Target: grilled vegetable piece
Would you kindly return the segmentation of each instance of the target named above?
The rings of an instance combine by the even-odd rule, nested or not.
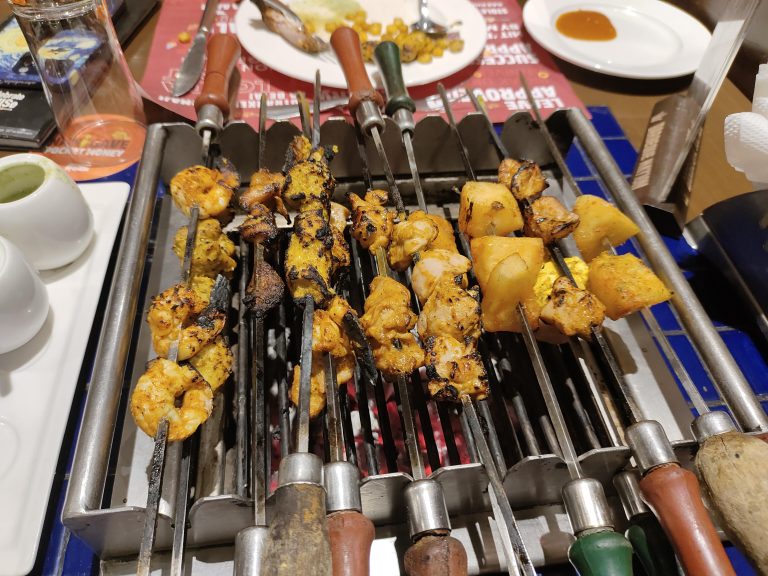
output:
[[[467,286],[466,274],[472,266],[470,260],[461,254],[440,249],[423,251],[412,271],[412,287],[420,303],[424,303],[429,298],[438,282],[444,279],[448,279],[463,287]]]
[[[213,405],[213,390],[198,372],[186,365],[181,365],[163,358],[158,358],[148,362],[147,369],[137,382],[130,399],[130,411],[138,427],[148,435],[154,437],[160,422],[165,418],[169,422],[168,441],[183,440],[192,435],[197,429],[211,414]]]
[[[523,214],[525,222],[524,229],[524,235],[541,238],[546,245],[566,237],[579,226],[579,216],[567,210],[558,199],[550,196],[543,196],[523,206]]]
[[[331,201],[330,224],[333,236],[333,245],[331,254],[332,260],[332,276],[337,271],[345,268],[349,266],[351,262],[349,247],[344,235],[347,219],[349,216],[350,212],[346,207]]]
[[[423,211],[415,211],[405,220],[394,225],[388,253],[388,261],[391,268],[402,272],[412,265],[414,255],[428,247],[437,237],[439,231],[437,225],[431,220],[427,218]]]
[[[601,198],[597,196],[585,194],[577,198],[572,209],[579,217],[581,221],[574,234],[574,239],[585,260],[589,261],[596,257],[605,249],[603,243],[605,238],[613,246],[619,245],[638,233],[639,229],[635,223],[614,206]]]
[[[459,229],[471,238],[486,236],[505,236],[523,227],[523,220],[517,203],[508,189],[502,185],[497,183],[469,181],[462,187],[460,198]]]
[[[228,207],[234,191],[239,185],[239,180],[234,172],[225,172],[199,165],[180,170],[171,180],[170,185],[171,195],[175,204],[184,215],[189,216],[192,206],[197,205],[199,209],[199,215],[201,219],[217,217],[224,214]]]
[[[534,288],[539,306],[543,308],[549,300],[555,281],[560,277],[561,273],[556,264],[552,261],[548,261],[544,263],[537,276],[536,283]],[[576,282],[577,287],[585,290],[589,271],[587,264],[580,257],[566,257],[565,262]]]
[[[374,252],[379,248],[385,248],[389,246],[394,224],[394,212],[385,207],[388,197],[386,191],[380,190],[372,190],[367,192],[364,200],[353,193],[349,194],[349,199],[352,210],[352,223],[351,234],[367,250]]]
[[[332,260],[333,234],[324,209],[302,211],[295,217],[293,230],[286,255],[286,283],[293,298],[298,301],[309,294],[320,307],[334,294],[330,284]]]
[[[276,200],[280,200],[280,195],[285,183],[285,177],[282,173],[274,172],[264,169],[260,169],[252,175],[248,189],[241,193],[239,199],[240,207],[246,212],[251,213],[257,206],[263,204],[274,210]]]
[[[242,223],[239,228],[240,233],[245,240],[251,243],[265,243],[274,239],[277,235],[278,231],[273,214],[265,204],[255,204],[250,211],[250,214]]]
[[[216,392],[226,381],[232,372],[234,360],[232,353],[223,336],[219,335],[215,340],[201,349],[200,352],[190,359],[190,363],[200,374],[210,386],[213,392]]]
[[[437,285],[424,305],[418,318],[417,329],[421,338],[425,339],[431,336],[449,336],[466,345],[473,345],[480,337],[482,328],[481,321],[480,293],[478,287],[467,290],[456,284],[455,280],[448,278],[443,278]]]
[[[563,334],[567,336],[577,335],[587,340],[591,339],[591,330],[601,326],[605,317],[605,307],[600,300],[588,291],[580,289],[566,277],[560,277],[555,281],[550,299],[541,311],[540,317],[543,322],[553,325]]]
[[[467,346],[450,336],[432,336],[425,339],[425,363],[430,395],[437,400],[459,402],[462,395],[466,394],[478,400],[486,398],[488,394],[488,386],[487,375],[480,356],[475,349],[474,344]]]
[[[370,293],[364,305],[365,312],[359,320],[371,345],[376,366],[386,377],[406,376],[424,363],[424,353],[415,337],[410,331],[415,326],[417,319],[410,307],[410,292],[405,286],[390,278],[379,276],[374,278],[370,286]]]
[[[253,271],[245,292],[243,302],[246,306],[254,315],[256,319],[263,319],[269,311],[280,302],[284,294],[285,286],[278,273],[274,270],[270,264],[261,259],[256,262],[256,267]]]
[[[498,176],[499,182],[506,186],[518,201],[533,200],[539,197],[544,190],[549,186],[541,171],[540,167],[535,163],[528,161],[519,161],[511,159],[506,159],[499,165]]]
[[[235,251],[235,245],[222,230],[219,221],[213,218],[207,218],[199,221],[192,257],[191,276],[202,276],[214,278],[221,273],[230,279],[237,263],[233,258]],[[187,238],[187,226],[181,226],[174,237],[173,251],[182,262]]]
[[[525,306],[526,316],[532,330],[538,327],[539,308],[534,291],[535,282],[543,263],[544,252],[542,239],[531,238],[485,237],[471,240],[471,249],[476,274],[482,293],[482,319],[484,328],[490,332],[506,331],[519,332],[521,328],[517,307],[521,303]]]
[[[589,276],[587,287],[605,306],[607,317],[616,320],[641,309],[670,299],[672,294],[658,277],[636,257],[630,254],[617,256],[604,252],[589,262]]]

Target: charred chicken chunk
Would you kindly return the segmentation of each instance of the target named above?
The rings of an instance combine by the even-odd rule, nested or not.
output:
[[[207,218],[199,221],[195,239],[195,244],[192,255],[191,276],[205,276],[213,279],[219,274],[223,274],[230,279],[237,263],[233,258],[235,251],[235,245],[222,230],[219,221],[213,218]],[[183,261],[188,230],[187,226],[182,226],[177,232],[174,238],[173,250],[179,259]]]
[[[371,190],[365,196],[365,200],[353,193],[349,194],[349,199],[352,210],[352,223],[351,234],[363,247],[373,253],[380,248],[385,248],[389,246],[393,230],[394,218],[394,212],[385,207],[387,200],[387,192],[380,190]]]
[[[417,327],[419,335],[423,339],[433,336],[449,336],[464,344],[470,345],[477,341],[481,334],[481,319],[480,294],[478,286],[467,290],[458,285],[451,279],[443,279],[438,284],[424,305],[418,318]]]
[[[611,319],[616,320],[641,309],[670,299],[672,294],[658,277],[639,259],[631,254],[615,255],[604,252],[590,262],[587,289],[595,295],[605,306],[606,315]]]
[[[605,306],[592,294],[586,290],[580,289],[566,277],[560,277],[555,281],[550,299],[541,311],[540,317],[543,322],[553,325],[563,334],[567,336],[577,335],[587,340],[591,339],[591,330],[602,325],[605,315]]]
[[[198,205],[200,219],[213,218],[222,215],[227,209],[234,192],[240,184],[235,172],[224,172],[203,166],[197,165],[182,170],[171,179],[170,189],[174,204],[188,217],[193,206]]]
[[[341,269],[348,267],[351,262],[349,247],[344,234],[345,233],[346,223],[350,213],[347,208],[335,202],[331,202],[330,220],[330,224],[333,236],[333,245],[331,254],[332,258],[332,274]]]
[[[406,376],[424,363],[424,353],[415,337],[410,331],[415,326],[417,318],[410,308],[410,293],[406,287],[392,279],[379,276],[372,281],[369,295],[364,305],[365,313],[359,320],[371,345],[376,366],[386,377]]]
[[[285,287],[283,281],[271,265],[260,258],[255,263],[255,267],[252,273],[244,295],[243,302],[248,309],[253,313],[256,319],[263,319],[269,311],[280,302],[283,296]]]
[[[504,236],[521,229],[523,225],[522,215],[515,199],[506,187],[497,183],[469,181],[462,187],[460,198],[459,229],[471,238],[493,235]]]
[[[422,218],[427,219],[436,225],[438,232],[437,236],[428,244],[428,249],[442,249],[454,252],[458,252],[453,226],[448,220],[440,216],[432,214],[425,214],[417,210],[409,216],[409,220],[413,218]]]
[[[420,303],[424,303],[432,293],[435,286],[443,279],[448,279],[465,288],[467,284],[466,274],[472,266],[470,260],[461,254],[440,249],[422,251],[412,271],[412,287]]]
[[[439,231],[437,225],[431,220],[427,218],[423,211],[415,211],[405,220],[394,224],[388,254],[388,260],[390,267],[394,270],[403,271],[410,267],[413,261],[413,256],[428,247],[437,237]]]
[[[558,199],[550,196],[543,196],[525,205],[524,210],[524,235],[541,238],[545,244],[549,244],[559,239],[565,238],[579,226],[579,216],[567,210]]]
[[[310,295],[316,303],[321,306],[334,294],[330,284],[332,261],[333,235],[324,209],[302,211],[295,217],[293,230],[286,255],[286,282],[293,298],[298,301]]]
[[[290,143],[286,154],[285,163],[286,172],[294,164],[308,160],[312,150],[312,146],[310,140],[302,134],[294,137]]]
[[[245,240],[251,243],[265,243],[271,241],[276,237],[278,232],[273,213],[263,204],[255,204],[250,211],[250,214],[242,223],[239,228],[240,233]]]
[[[425,339],[425,363],[430,395],[437,400],[459,402],[462,395],[466,395],[479,400],[486,398],[488,394],[488,384],[487,375],[480,356],[473,346],[467,346],[450,336],[433,336]]]
[[[502,162],[499,169],[499,181],[507,187],[518,201],[532,200],[539,197],[544,190],[548,187],[548,183],[544,177],[539,166],[533,162],[527,161],[518,162],[509,159]]]
[[[288,208],[300,211],[323,209],[329,211],[329,204],[335,188],[335,180],[332,175],[326,157],[321,153],[312,152],[307,160],[293,164],[287,172],[283,189],[283,200]]]
[[[285,177],[282,173],[274,172],[264,169],[260,169],[252,175],[248,189],[241,194],[239,200],[240,207],[245,211],[250,213],[260,205],[265,205],[270,207],[274,207],[274,200],[280,198],[280,194],[285,183]]]

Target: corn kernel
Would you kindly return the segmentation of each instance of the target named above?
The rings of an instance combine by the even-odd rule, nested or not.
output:
[[[338,21],[332,21],[330,22],[326,22],[325,27],[325,31],[329,33],[333,33],[336,29],[342,25],[343,25],[343,23]]]
[[[177,38],[180,43],[189,43],[191,40],[191,35],[187,32],[186,31],[178,34]]]
[[[368,27],[368,31],[373,35],[377,36],[381,35],[382,28],[382,24],[380,23],[371,23]]]
[[[316,28],[314,23],[312,22],[308,22],[304,24],[305,32],[309,35],[314,35],[316,31]]]
[[[394,41],[394,36],[392,36],[388,34],[382,34],[380,38],[382,42],[385,41]]]
[[[454,53],[460,52],[464,47],[464,40],[460,39],[456,39],[449,42],[449,50]]]
[[[393,21],[393,23],[394,25],[399,27],[405,24],[402,18],[396,17]]]
[[[368,36],[367,32],[363,31],[362,31],[358,33],[361,42],[367,42],[368,40]]]
[[[354,20],[354,19],[356,12],[349,12],[344,15],[344,19],[346,20],[350,20],[350,21]]]
[[[432,49],[432,52],[431,52],[434,57],[442,57],[444,54],[444,49],[441,47],[437,46]]]
[[[437,40],[437,45],[442,48],[444,49],[448,48],[448,40],[445,38],[441,38]]]
[[[385,30],[386,34],[391,36],[393,37],[397,36],[399,31],[397,27],[397,26],[391,24],[386,26]]]
[[[428,53],[422,53],[417,57],[417,61],[421,63],[427,64],[432,62],[432,55]]]

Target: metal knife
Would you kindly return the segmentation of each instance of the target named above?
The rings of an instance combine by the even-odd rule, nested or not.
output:
[[[172,95],[178,97],[188,93],[197,83],[203,71],[205,58],[207,36],[214,21],[218,4],[218,0],[207,0],[201,20],[191,46],[182,63],[173,88]]]

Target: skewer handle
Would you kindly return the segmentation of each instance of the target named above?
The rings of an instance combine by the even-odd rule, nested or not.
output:
[[[346,26],[336,28],[331,37],[331,44],[339,60],[347,82],[350,94],[348,106],[351,113],[356,116],[358,107],[365,101],[372,101],[378,109],[382,108],[384,103],[382,97],[372,86],[364,63],[360,46],[360,39],[356,31]]]
[[[408,93],[403,78],[399,46],[391,41],[384,41],[377,46],[374,52],[375,59],[383,79],[387,99],[385,111],[388,116],[394,116],[398,110],[405,109],[412,113],[417,109],[415,103]]]
[[[655,516],[650,511],[633,517],[629,521],[629,525],[624,535],[630,542],[647,576],[678,576],[679,574],[674,552],[661,526]]]
[[[697,479],[693,473],[680,467],[678,463],[668,463],[653,468],[645,474],[639,483],[644,499],[654,510],[670,540],[687,575],[731,576],[735,575],[715,528],[702,502]]]
[[[418,539],[406,552],[404,558],[405,572],[407,576],[467,576],[468,572],[467,556],[463,546],[458,540],[446,534],[430,534]]]
[[[734,431],[709,437],[702,442],[695,458],[695,462],[703,488],[708,493],[710,502],[720,517],[720,525],[733,543],[742,550],[759,573],[768,575],[768,549],[766,545],[768,518],[768,446],[758,438]]]
[[[321,576],[332,576],[331,557],[325,511],[325,490],[320,484],[299,483],[280,486],[275,493],[275,505],[262,563],[261,576],[295,576],[303,574],[309,574]]]
[[[576,569],[580,576],[632,576],[633,572],[632,565],[632,546],[622,535],[610,530],[604,530],[579,537],[571,546],[568,552],[569,560]]]
[[[265,526],[251,526],[242,530],[237,534],[235,542],[234,576],[259,576],[261,568],[264,550],[269,529]]]
[[[333,576],[368,576],[370,571],[370,552],[375,533],[374,526],[372,522],[360,512],[351,510],[330,513],[327,520],[331,551],[333,571]]]
[[[196,112],[200,113],[201,108],[207,105],[211,105],[219,109],[225,118],[229,117],[230,110],[229,93],[230,79],[241,54],[240,43],[233,34],[213,34],[208,41],[206,55],[207,53],[206,71],[201,93],[196,99],[194,104]]]

